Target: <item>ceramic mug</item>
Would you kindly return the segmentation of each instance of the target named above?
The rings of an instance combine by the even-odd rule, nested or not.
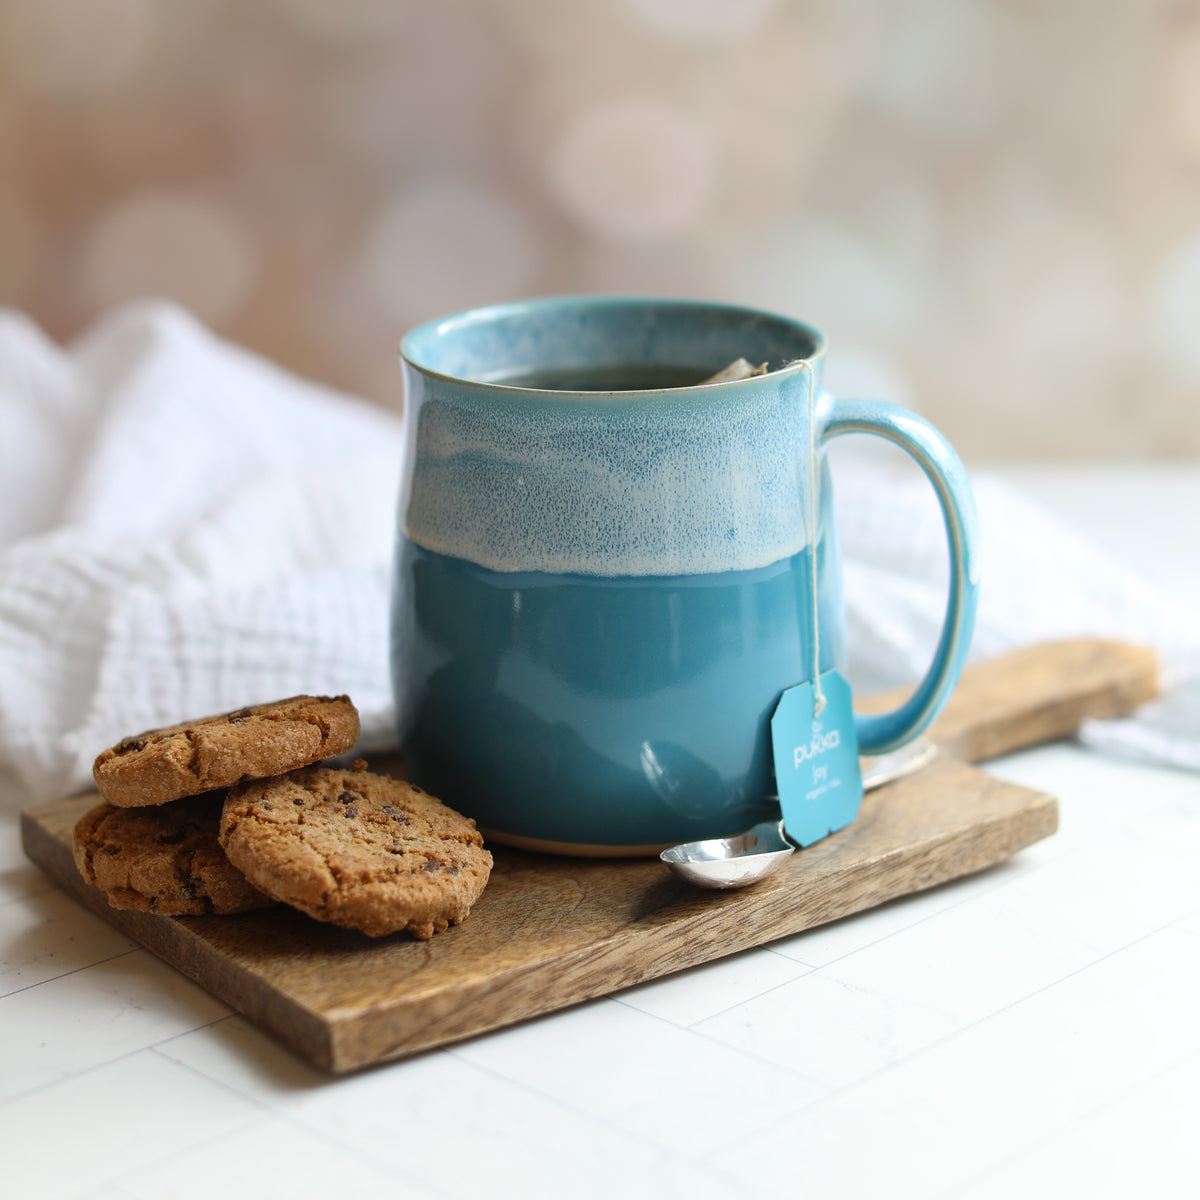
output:
[[[402,751],[411,780],[473,818],[489,838],[529,848],[577,854],[638,854],[680,841],[730,834],[776,814],[769,721],[782,690],[814,676],[813,554],[821,672],[843,662],[845,621],[825,443],[850,431],[877,434],[905,448],[927,475],[941,503],[950,549],[950,589],[944,625],[931,667],[909,700],[890,713],[855,718],[862,753],[884,752],[916,737],[940,710],[959,676],[972,631],[977,597],[976,526],[972,496],[960,462],[945,440],[919,416],[886,403],[834,399],[820,388],[826,340],[814,328],[781,316],[712,302],[597,297],[535,300],[481,309],[421,325],[403,339],[406,435],[391,608],[391,662]],[[715,384],[701,382],[738,358],[770,365],[767,375]],[[816,486],[816,531],[809,529]]]

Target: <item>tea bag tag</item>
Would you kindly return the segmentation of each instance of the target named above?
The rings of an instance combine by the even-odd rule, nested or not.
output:
[[[787,837],[804,848],[853,822],[857,817],[863,790],[850,686],[837,670],[828,670],[815,681],[797,685],[783,692],[771,721],[772,745],[778,791]]]

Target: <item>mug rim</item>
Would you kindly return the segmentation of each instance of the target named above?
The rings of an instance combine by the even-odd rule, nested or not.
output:
[[[678,396],[710,389],[739,388],[769,378],[777,381],[816,367],[826,355],[828,339],[817,327],[787,315],[760,308],[716,300],[624,294],[575,294],[563,296],[545,296],[474,307],[422,322],[405,333],[398,347],[401,360],[425,376],[445,382],[523,398],[577,396],[591,399],[645,397],[657,394]],[[680,310],[707,310],[772,321],[788,327],[808,337],[814,348],[806,358],[795,359],[763,376],[712,383],[701,383],[667,387],[601,390],[535,387],[528,387],[446,373],[424,364],[414,349],[418,341],[477,324],[483,324],[550,308],[612,308],[631,305]]]

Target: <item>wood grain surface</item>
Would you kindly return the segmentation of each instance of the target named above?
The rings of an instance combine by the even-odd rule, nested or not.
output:
[[[318,923],[286,907],[231,917],[170,918],[114,909],[77,874],[70,853],[70,828],[97,799],[92,793],[37,806],[22,816],[26,852],[50,877],[96,912],[316,1064],[340,1073],[442,1045],[798,932],[992,865],[1056,830],[1058,808],[1054,798],[999,781],[946,753],[923,772],[867,795],[855,824],[793,857],[781,872],[742,892],[698,892],[653,859],[567,859],[498,848],[492,880],[467,922],[425,943],[400,935],[378,941]],[[1123,711],[1154,689],[1154,655],[1129,647],[1091,641],[1047,646],[971,670],[934,732],[963,754],[1009,750],[1070,732],[1082,717]]]
[[[947,705],[930,730],[941,749],[972,763],[984,762],[1016,750],[1072,735],[1085,717],[1106,718],[1124,714],[1157,695],[1159,687],[1159,660],[1153,649],[1097,639],[1083,638],[1034,646],[965,670]],[[863,712],[878,712],[893,707],[907,697],[904,691],[868,697],[855,706]]]

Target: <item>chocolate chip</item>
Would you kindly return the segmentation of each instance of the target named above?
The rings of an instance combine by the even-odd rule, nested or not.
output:
[[[146,743],[145,738],[140,736],[123,739],[115,748],[115,754],[122,754],[139,751],[145,747]]]
[[[303,806],[304,802],[303,798],[298,797],[293,799],[293,804],[299,806]]]
[[[435,859],[429,858],[421,869],[426,872],[432,873],[438,870],[441,864]]]
[[[346,818],[353,818],[357,816],[358,811],[356,806],[352,805],[348,805],[344,810],[344,814]]]
[[[268,800],[264,799],[261,802],[262,808],[269,810],[273,807]]]
[[[164,845],[181,843],[187,837],[187,831],[183,829],[179,830],[164,832],[159,835],[157,839],[158,843]]]
[[[354,794],[348,791],[343,791],[338,797],[338,802],[345,804],[352,804],[358,797]]]
[[[230,713],[227,718],[229,723],[238,723],[247,720],[253,715],[251,708],[247,707],[236,712]]]

